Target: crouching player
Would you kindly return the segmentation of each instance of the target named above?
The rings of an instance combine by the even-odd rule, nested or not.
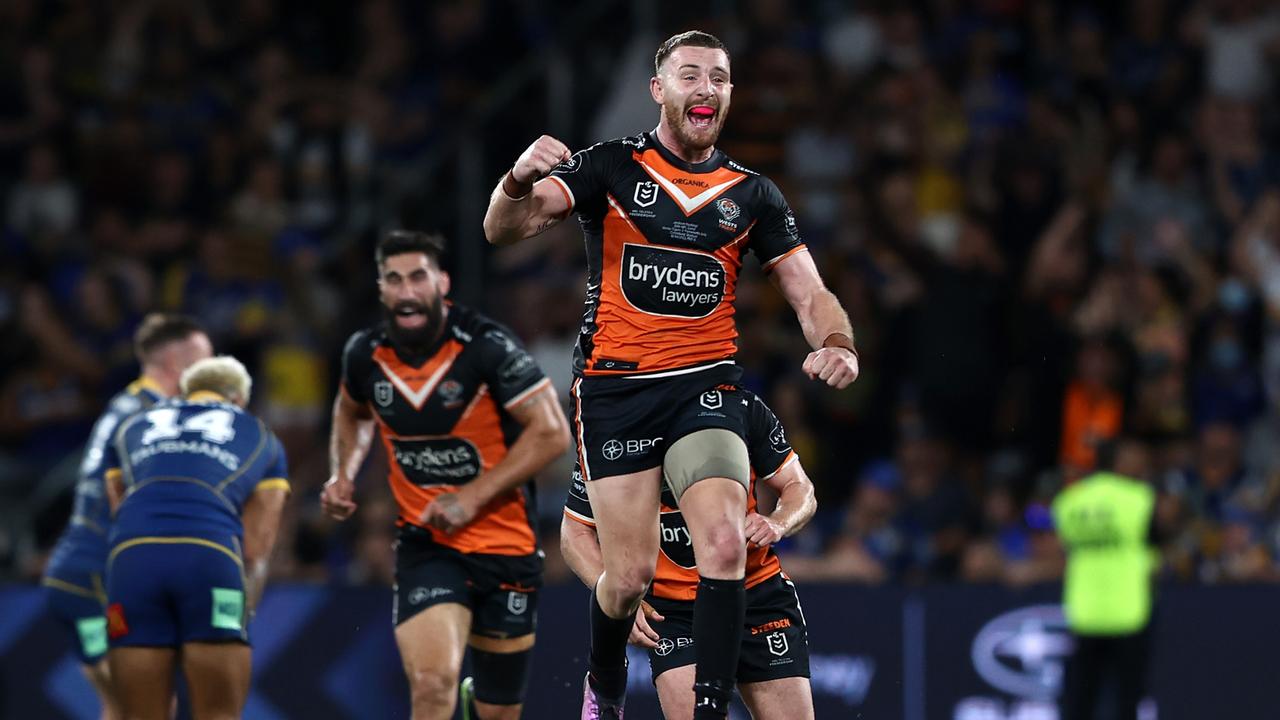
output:
[[[227,720],[242,716],[251,677],[247,622],[262,591],[283,505],[289,490],[283,446],[262,421],[242,410],[250,397],[250,377],[237,359],[221,356],[196,362],[179,379],[183,398],[160,403],[122,423],[107,451],[107,481],[115,516],[107,568],[107,614],[110,670],[127,720],[168,720],[174,668],[180,660],[189,688],[192,715],[195,720]]]
[[[786,576],[770,545],[802,528],[816,511],[814,488],[788,442],[781,424],[763,400],[748,391],[739,391],[748,409],[747,442],[752,471],[745,533],[748,540],[745,624],[736,678],[741,696],[756,720],[806,720],[814,717],[809,678],[807,632],[794,585]],[[652,675],[666,720],[692,720],[694,709],[695,651],[692,638],[694,603],[699,578],[689,535],[670,488],[663,487],[661,505],[661,548],[653,583],[636,617],[630,641],[648,650]],[[562,553],[575,573],[591,588],[604,571],[591,508],[579,471],[575,476],[566,504],[561,530]],[[758,480],[779,493],[776,509],[767,516],[758,514],[755,487]]]

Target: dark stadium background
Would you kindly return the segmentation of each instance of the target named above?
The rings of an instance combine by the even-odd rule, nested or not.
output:
[[[1280,698],[1258,672],[1275,666],[1280,540],[1280,114],[1280,10],[1263,0],[1157,0],[1088,4],[1025,0],[890,2],[468,0],[332,2],[248,0],[0,0],[0,580],[0,706],[5,717],[92,716],[65,641],[43,616],[34,582],[66,517],[80,449],[103,402],[136,375],[128,339],[141,315],[156,308],[189,312],[207,324],[218,350],[241,358],[256,377],[254,406],[289,446],[294,492],[274,569],[277,587],[256,623],[258,672],[249,717],[393,717],[405,708],[387,618],[393,511],[376,457],[360,481],[360,513],[342,526],[321,517],[316,496],[326,476],[327,419],[344,338],[377,318],[371,247],[380,232],[400,226],[446,234],[455,296],[511,324],[563,392],[584,284],[581,238],[571,221],[518,248],[490,251],[479,228],[490,188],[523,148],[544,131],[575,147],[652,128],[657,115],[645,92],[657,42],[691,26],[719,33],[731,50],[736,91],[721,148],[782,186],[821,270],[852,316],[864,369],[853,390],[828,393],[798,372],[806,349],[791,311],[754,268],[740,285],[738,307],[745,382],[776,408],[819,491],[819,516],[782,550],[809,614],[820,717],[1050,718],[1064,650],[1055,604],[1062,561],[1045,510],[1058,487],[1091,467],[1093,440],[1125,434],[1150,447],[1165,544],[1153,690],[1159,718],[1270,717]],[[556,528],[569,471],[564,462],[538,479],[548,575],[530,717],[565,717],[580,683],[584,598],[559,559]],[[977,657],[981,628],[1006,622],[1038,652]],[[638,682],[635,715],[652,707]]]

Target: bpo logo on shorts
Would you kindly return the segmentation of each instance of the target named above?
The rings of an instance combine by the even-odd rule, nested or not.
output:
[[[452,594],[453,590],[449,588],[438,587],[434,588],[416,587],[409,593],[407,598],[410,605],[417,605],[434,598]]]
[[[673,639],[664,637],[660,639],[654,651],[658,656],[665,657],[669,655],[677,649],[687,647],[693,644],[693,639],[689,637],[681,637]]]
[[[643,454],[653,449],[662,441],[663,437],[651,438],[627,439],[623,442],[613,438],[605,442],[601,448],[602,454],[606,460],[613,461],[618,459],[624,455],[631,456]]]

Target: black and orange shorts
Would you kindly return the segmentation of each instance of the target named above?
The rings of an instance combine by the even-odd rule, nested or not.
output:
[[[473,613],[471,633],[496,639],[520,637],[536,632],[538,590],[542,586],[543,562],[541,551],[522,556],[465,553],[434,543],[426,532],[410,525],[399,530],[395,552],[395,584],[393,596],[393,624],[398,625],[430,607],[444,603],[457,603],[468,607]]]
[[[810,677],[810,663],[806,625],[794,584],[780,573],[746,590],[746,610],[736,680],[741,683],[765,682],[792,677]],[[661,621],[650,621],[651,627],[660,637],[657,647],[649,650],[650,669],[655,683],[658,676],[670,670],[695,664],[695,650],[693,638],[693,601],[673,600],[648,596],[647,600],[665,619]]]
[[[738,384],[741,371],[735,364],[726,364],[677,375],[578,378],[573,387],[573,428],[577,450],[577,462],[585,481],[642,471],[660,466],[670,444],[695,431],[711,428],[728,429],[746,441],[748,401]]]

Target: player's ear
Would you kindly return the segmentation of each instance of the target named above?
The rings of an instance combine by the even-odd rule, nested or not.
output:
[[[655,75],[651,80],[650,86],[651,96],[655,103],[661,105],[664,101],[664,93],[661,81],[658,76]]]
[[[440,293],[443,297],[448,295],[451,287],[451,280],[449,274],[442,270],[439,273],[438,283],[440,288]]]

